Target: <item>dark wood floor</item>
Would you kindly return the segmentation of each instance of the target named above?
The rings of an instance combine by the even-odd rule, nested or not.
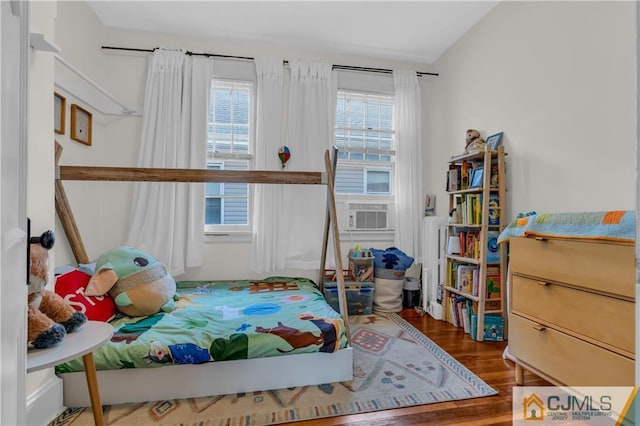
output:
[[[354,415],[291,423],[291,425],[308,426],[323,425],[375,426],[390,425],[512,425],[512,388],[515,384],[515,365],[511,361],[501,358],[507,342],[475,342],[460,329],[445,322],[436,320],[413,309],[405,309],[399,314],[406,320],[477,375],[489,385],[498,391],[497,395],[488,397],[440,403]],[[525,372],[525,385],[530,386],[545,386],[551,384],[529,372]]]

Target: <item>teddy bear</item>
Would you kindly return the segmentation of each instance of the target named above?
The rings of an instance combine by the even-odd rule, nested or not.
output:
[[[38,349],[49,348],[62,341],[67,334],[75,331],[87,321],[87,317],[72,307],[59,295],[44,288],[48,281],[49,262],[48,250],[40,244],[30,243],[30,259],[27,320],[27,343]]]
[[[466,132],[466,145],[463,154],[469,154],[469,153],[482,151],[484,148],[486,143],[481,137],[479,132],[475,129],[467,129]]]
[[[96,270],[89,282],[84,292],[85,296],[101,296],[107,293],[112,297],[118,310],[123,314],[134,317],[152,315],[160,311],[167,312],[175,311],[176,283],[173,277],[169,274],[164,265],[148,254],[136,248],[128,246],[119,246],[108,251],[99,257],[96,263]]]

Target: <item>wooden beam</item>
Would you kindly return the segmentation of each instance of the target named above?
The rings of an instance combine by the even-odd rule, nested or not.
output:
[[[342,258],[335,200],[334,195],[334,185],[333,168],[329,151],[328,149],[325,153],[325,162],[326,172],[328,177],[327,181],[328,189],[328,211],[332,227],[332,231],[334,246],[338,295],[339,309],[345,325],[347,339],[347,343],[351,345],[351,336],[349,320],[348,307],[346,296],[346,288],[344,279]],[[324,269],[324,264],[320,266]]]
[[[231,170],[177,169],[126,167],[98,167],[76,166],[59,166],[59,180],[97,181],[144,181],[167,182],[206,182],[229,183],[253,183],[276,184],[311,184],[322,185],[326,184],[326,174],[321,172],[250,170],[245,171]]]
[[[332,193],[328,189],[327,196],[325,218],[321,256],[318,284],[321,290],[324,290],[324,271],[326,266],[329,236],[331,225],[331,215],[330,210],[331,202],[330,198]],[[330,151],[331,159],[332,183],[335,184],[335,174],[336,170],[338,149],[334,146]]]
[[[85,264],[89,263],[89,259],[74,217],[62,183],[57,177],[55,180],[55,208],[74,256],[78,264]],[[56,140],[55,145],[55,165],[59,161],[63,148]]]

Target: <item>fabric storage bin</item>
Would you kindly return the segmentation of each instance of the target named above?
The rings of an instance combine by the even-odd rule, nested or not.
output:
[[[381,312],[400,312],[403,307],[403,290],[405,270],[399,270],[383,268],[375,268],[374,273],[374,280],[376,288],[373,304],[373,310]]]
[[[374,284],[371,282],[356,282],[350,281],[345,283],[345,290],[347,302],[348,315],[364,315],[371,314],[372,310],[374,291]],[[336,312],[340,312],[338,295],[337,282],[331,281],[325,281],[323,290],[325,298],[329,304]]]
[[[373,310],[380,312],[400,312],[403,307],[402,297],[403,291],[404,279],[389,279],[376,277],[374,280],[375,284],[375,291],[373,303]]]
[[[374,278],[380,278],[392,280],[404,280],[406,270],[401,270],[381,268],[374,268]]]

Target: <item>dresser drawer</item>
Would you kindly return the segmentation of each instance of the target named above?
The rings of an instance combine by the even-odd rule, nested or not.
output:
[[[635,267],[635,253],[633,244],[550,239],[512,238],[510,242],[510,266],[513,273],[527,275],[546,280],[555,281],[626,297],[630,299],[634,299]]]
[[[634,386],[634,361],[625,357],[547,327],[541,327],[536,323],[523,318],[517,315],[511,314],[509,318],[509,352],[517,358],[564,385],[579,386]]]
[[[631,353],[635,352],[635,304],[628,301],[579,290],[560,285],[513,275],[512,279],[511,308],[512,312],[525,314],[546,324],[554,325],[583,335]]]

